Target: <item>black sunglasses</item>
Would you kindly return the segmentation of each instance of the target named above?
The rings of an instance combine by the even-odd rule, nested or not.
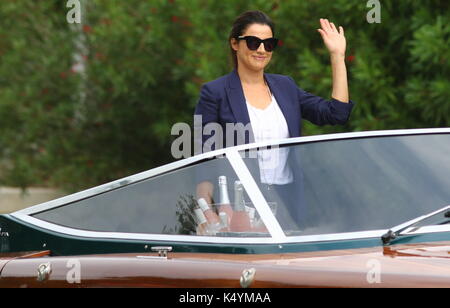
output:
[[[250,50],[254,51],[258,49],[263,42],[264,46],[264,47],[267,52],[272,52],[277,46],[279,40],[275,38],[271,38],[265,39],[263,40],[257,37],[253,36],[240,36],[236,39],[241,40],[245,40],[247,44],[247,46]]]

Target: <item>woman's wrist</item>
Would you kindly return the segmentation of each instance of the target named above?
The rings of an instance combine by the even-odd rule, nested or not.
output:
[[[345,62],[345,51],[344,53],[336,52],[334,53],[330,53],[330,58],[332,62],[336,62],[343,61]]]

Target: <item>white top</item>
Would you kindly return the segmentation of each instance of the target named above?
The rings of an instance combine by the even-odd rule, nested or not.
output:
[[[251,124],[256,142],[261,142],[276,139],[289,138],[288,126],[284,116],[274,96],[271,94],[272,99],[269,105],[264,109],[260,109],[253,106],[247,101],[246,102]],[[274,184],[281,185],[291,183],[293,180],[292,170],[287,166],[287,160],[290,148],[286,147],[281,148],[273,147],[271,149],[258,151],[258,160],[260,171],[261,183],[268,184]]]

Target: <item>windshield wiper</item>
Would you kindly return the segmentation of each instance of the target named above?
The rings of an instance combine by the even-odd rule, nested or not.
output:
[[[450,223],[450,210],[446,212],[445,212],[444,216],[446,219],[438,223],[437,224],[437,225],[441,225],[448,224]]]
[[[386,245],[390,244],[392,240],[396,239],[401,233],[407,229],[412,227],[429,218],[439,214],[444,213],[445,220],[437,224],[440,225],[450,223],[450,205],[449,205],[441,209],[428,214],[424,215],[392,228],[386,233],[381,237],[383,244]]]

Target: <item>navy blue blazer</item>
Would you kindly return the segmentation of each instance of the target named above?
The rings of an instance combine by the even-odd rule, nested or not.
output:
[[[328,125],[345,124],[349,118],[352,109],[355,104],[351,101],[346,104],[335,99],[327,100],[309,93],[298,87],[293,79],[287,76],[265,73],[264,77],[282,112],[287,122],[290,137],[297,137],[301,136],[301,119],[303,118],[317,125]],[[225,136],[226,123],[240,123],[247,125],[250,121],[245,98],[239,76],[235,69],[232,72],[213,81],[207,83],[202,86],[199,100],[195,110],[195,115],[202,115],[202,127],[210,123],[218,123],[222,128]],[[212,136],[202,134],[202,144]],[[245,135],[245,143],[250,143],[251,137]],[[224,139],[223,146],[227,145]]]

